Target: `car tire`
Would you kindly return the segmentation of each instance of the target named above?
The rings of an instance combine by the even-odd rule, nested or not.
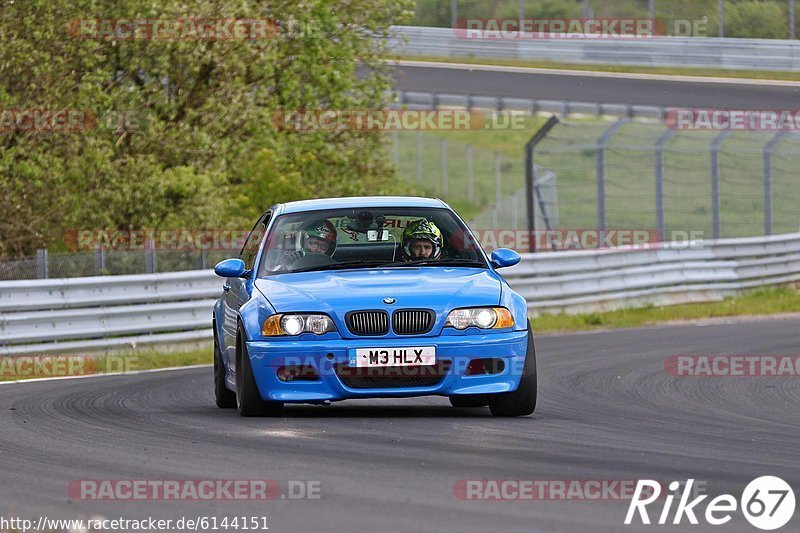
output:
[[[256,384],[246,343],[246,335],[244,329],[240,323],[237,337],[236,394],[237,410],[242,417],[253,417],[274,416],[280,413],[283,406],[282,402],[265,401],[262,397]]]
[[[531,325],[529,321],[528,326],[528,339],[525,362],[519,386],[516,391],[491,396],[489,405],[492,415],[500,417],[528,416],[535,411],[537,396],[537,374],[534,342]]]
[[[217,338],[215,325],[214,342],[214,353],[213,357],[214,363],[214,379],[215,399],[217,407],[222,408],[232,408],[237,407],[236,396],[234,392],[227,388],[225,381],[226,375],[226,368],[222,360],[220,347]]]
[[[449,397],[450,403],[454,408],[479,408],[488,406],[490,402],[488,395],[482,394],[478,394],[476,395],[469,395],[453,396]]]

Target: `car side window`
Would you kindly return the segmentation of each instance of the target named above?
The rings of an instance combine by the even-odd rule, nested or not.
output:
[[[260,220],[251,232],[246,241],[243,247],[240,257],[244,262],[247,269],[252,270],[262,242],[266,234],[266,229],[270,216],[268,213],[262,220]]]

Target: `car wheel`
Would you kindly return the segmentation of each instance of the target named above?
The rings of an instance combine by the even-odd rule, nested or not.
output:
[[[471,395],[453,396],[449,397],[450,403],[454,408],[476,408],[489,406],[490,401],[488,395],[480,394],[475,395]]]
[[[519,386],[517,390],[513,392],[498,394],[491,397],[489,405],[492,415],[502,417],[525,416],[532,414],[535,410],[537,397],[537,374],[534,342],[531,325],[529,321],[528,326],[528,342],[525,361]]]
[[[244,417],[256,417],[276,415],[281,411],[283,404],[279,402],[265,401],[261,396],[253,374],[249,355],[247,351],[246,336],[243,328],[240,323],[237,337],[236,394],[236,401],[239,414]]]
[[[214,378],[215,398],[217,407],[222,408],[233,408],[237,406],[236,397],[235,393],[227,388],[225,381],[226,373],[226,369],[221,356],[221,352],[215,330],[214,339]]]

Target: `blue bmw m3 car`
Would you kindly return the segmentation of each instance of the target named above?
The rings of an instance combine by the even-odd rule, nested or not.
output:
[[[215,268],[216,274],[226,279],[221,297],[213,310],[215,403],[222,408],[236,408],[242,416],[278,415],[285,403],[326,403],[339,400],[433,395],[446,396],[454,407],[488,407],[494,416],[526,416],[536,409],[537,379],[534,343],[525,300],[509,286],[497,270],[517,264],[521,256],[510,249],[496,249],[488,257],[460,217],[441,200],[409,197],[361,197],[299,201],[275,205],[262,215],[247,238],[239,257],[220,262]]]

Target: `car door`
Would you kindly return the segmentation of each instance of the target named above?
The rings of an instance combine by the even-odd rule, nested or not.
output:
[[[225,343],[229,366],[235,373],[235,356],[239,309],[250,299],[253,288],[255,263],[260,249],[265,236],[271,213],[267,212],[258,221],[249,235],[239,256],[249,273],[246,278],[228,278],[223,286],[224,294],[223,300],[224,320],[223,332],[226,338]]]

